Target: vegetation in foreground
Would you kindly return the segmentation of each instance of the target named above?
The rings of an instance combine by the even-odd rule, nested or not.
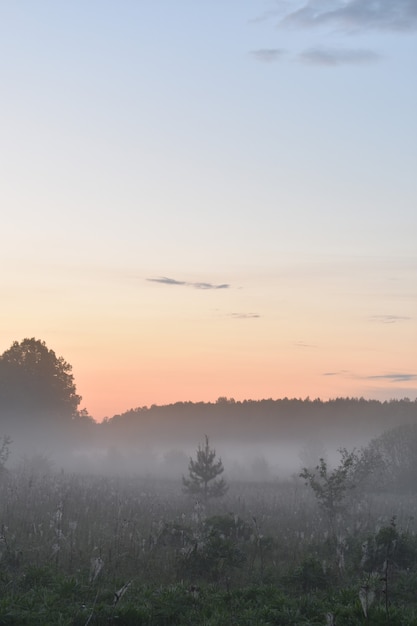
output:
[[[153,452],[161,449],[172,452],[186,451],[185,459],[177,459],[180,474],[185,470],[189,452],[206,432],[219,447],[227,449],[228,445],[293,446],[296,455],[305,444],[332,450],[339,446],[361,446],[372,439],[400,425],[417,424],[417,400],[404,399],[382,402],[360,398],[337,398],[328,401],[290,398],[236,401],[222,396],[215,403],[193,402],[180,402],[165,406],[138,407],[96,423],[81,406],[82,399],[77,390],[71,366],[63,357],[59,356],[42,341],[32,337],[14,342],[0,357],[0,435],[9,435],[13,441],[13,460],[38,452],[53,454],[60,467],[70,468],[82,464],[85,472],[118,470],[132,473],[157,472],[158,461]],[[240,479],[243,473],[250,474],[250,468],[241,464],[234,476]],[[94,449],[98,455],[90,454]],[[230,464],[225,468],[231,472]]]
[[[362,427],[370,411],[378,412],[378,423],[395,420],[394,405],[344,399],[328,403],[289,400],[236,403],[222,398],[214,405],[200,405],[204,419],[187,420],[197,410],[193,403],[135,411],[96,426],[80,405],[69,363],[34,338],[16,342],[0,358],[0,420],[5,434],[0,439],[0,625],[82,626],[106,624],[218,626],[320,625],[337,626],[365,624],[417,625],[416,590],[417,576],[416,500],[417,434],[415,404],[405,400],[397,404],[402,413],[399,428],[384,433],[359,452],[340,449],[340,465],[332,469],[323,457],[315,468],[306,467],[290,481],[254,484],[229,482],[222,478],[223,466],[206,440],[188,466],[189,476],[172,482],[136,477],[95,476],[50,471],[49,460],[39,456],[25,461],[11,471],[5,469],[11,442],[32,448],[36,442],[63,453],[101,438],[114,442],[119,429],[118,445],[133,445],[130,451],[138,457],[136,443],[148,435],[164,432],[168,442],[184,418],[188,437],[204,423],[215,430],[220,426],[232,439],[245,423],[251,428],[240,436],[248,442],[261,423],[263,435],[275,442],[277,434],[302,432],[308,421],[319,432],[318,426],[333,423],[339,428],[339,417]],[[361,410],[360,423],[351,416],[352,405]]]
[[[231,484],[225,497],[208,501],[206,505],[182,493],[180,482],[157,482],[150,479],[85,476],[51,472],[27,464],[3,476],[0,486],[0,519],[1,527],[0,624],[58,626],[111,624],[159,626],[188,625],[222,626],[226,624],[247,625],[353,625],[362,624],[417,625],[415,594],[417,575],[416,496],[349,491],[331,520],[311,490],[297,478],[286,483],[254,484]]]

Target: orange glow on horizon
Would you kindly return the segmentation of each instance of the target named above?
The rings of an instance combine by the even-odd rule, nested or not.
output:
[[[143,378],[123,375],[116,378],[112,372],[94,376],[89,375],[79,378],[77,386],[78,391],[83,397],[80,408],[86,408],[96,421],[101,421],[105,417],[109,418],[135,408],[154,405],[166,405],[178,402],[215,402],[220,397],[232,398],[237,401],[271,399],[276,400],[284,398],[311,399],[319,398],[324,401],[338,397],[364,397],[368,399],[387,400],[413,396],[406,388],[389,390],[382,382],[371,385],[363,381],[342,380],[336,376],[306,377],[302,382],[294,377],[276,377],[275,381],[265,380],[260,383],[241,378],[237,380],[225,380],[221,372],[211,378],[209,385],[203,375],[198,374],[186,384],[179,377],[169,376],[158,378]]]

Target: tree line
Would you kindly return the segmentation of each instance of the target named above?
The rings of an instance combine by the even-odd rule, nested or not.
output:
[[[26,338],[19,342],[15,341],[0,357],[0,436],[4,444],[3,453],[8,452],[11,439],[16,446],[21,443],[29,454],[35,443],[48,454],[61,446],[63,451],[83,446],[134,448],[143,444],[174,445],[179,442],[194,447],[202,438],[202,433],[209,433],[211,440],[223,443],[280,443],[292,440],[326,441],[328,445],[352,447],[356,445],[355,436],[358,440],[371,442],[375,452],[385,457],[391,473],[400,484],[413,483],[417,473],[417,401],[406,399],[383,402],[358,398],[338,398],[328,401],[305,399],[274,399],[237,401],[223,397],[212,403],[180,402],[164,406],[139,407],[96,423],[85,409],[80,409],[81,397],[77,392],[71,365],[39,339]]]

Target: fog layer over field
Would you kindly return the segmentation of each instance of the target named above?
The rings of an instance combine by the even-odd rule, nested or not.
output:
[[[314,467],[322,456],[331,463],[338,461],[338,448],[360,449],[389,429],[404,424],[417,422],[417,403],[405,400],[386,403],[362,400],[342,399],[328,402],[285,400],[238,403],[223,400],[213,404],[185,404],[137,409],[98,424],[86,418],[63,423],[26,416],[9,422],[3,432],[13,439],[9,464],[13,466],[34,457],[42,458],[57,469],[102,473],[153,475],[179,481],[187,472],[189,459],[207,435],[218,456],[224,461],[225,476],[233,480],[267,481],[286,478],[299,471],[301,467]]]

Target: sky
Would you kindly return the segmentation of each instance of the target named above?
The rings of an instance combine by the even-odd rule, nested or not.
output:
[[[27,336],[40,339],[71,364],[81,403],[97,421],[135,407],[186,401],[215,401],[219,396],[243,399],[364,397],[382,400],[417,396],[417,113],[417,0],[199,0],[25,0],[5,1],[0,2],[0,353]]]

